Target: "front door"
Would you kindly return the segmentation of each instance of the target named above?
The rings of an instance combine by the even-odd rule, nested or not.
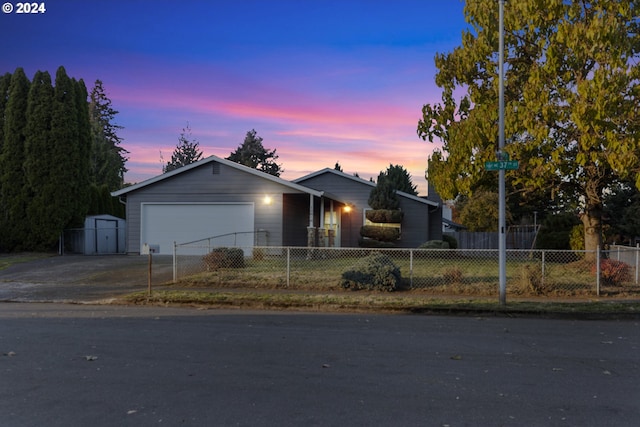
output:
[[[328,247],[340,247],[340,216],[338,211],[334,211],[332,212],[325,212],[324,217],[324,227],[326,235],[325,237]],[[333,244],[329,241],[329,230],[334,230],[334,235]]]

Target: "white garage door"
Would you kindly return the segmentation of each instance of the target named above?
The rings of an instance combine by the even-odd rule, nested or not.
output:
[[[143,203],[141,207],[141,254],[145,244],[158,245],[160,254],[173,254],[173,242],[184,243],[217,236],[227,235],[216,239],[212,242],[217,246],[240,246],[251,247],[254,243],[254,237],[252,233],[246,233],[254,231],[254,203],[183,203],[167,204]]]

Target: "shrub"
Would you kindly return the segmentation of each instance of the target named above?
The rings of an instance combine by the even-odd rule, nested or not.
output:
[[[521,287],[526,294],[540,295],[545,293],[543,277],[541,264],[537,263],[532,263],[530,264],[525,264],[522,266],[520,278],[521,282]]]
[[[379,253],[373,253],[368,256],[360,260],[346,271],[342,273],[341,286],[346,289],[360,290],[363,289],[371,290],[392,291],[396,290],[401,284],[401,275],[400,270],[392,261],[389,256]]]
[[[443,272],[443,276],[444,280],[448,283],[462,283],[463,276],[463,272],[460,269],[456,268],[450,268]]]
[[[443,241],[449,244],[449,248],[452,249],[457,249],[458,247],[457,241],[455,237],[448,235],[443,235],[442,238]]]
[[[600,274],[604,284],[611,285],[617,285],[625,281],[629,280],[631,271],[629,265],[623,262],[610,259],[602,259],[600,263]],[[597,274],[596,267],[594,264],[591,271],[592,274]]]
[[[399,210],[381,209],[375,210],[366,210],[366,218],[370,221],[376,223],[400,223],[403,218],[403,212]]]
[[[431,240],[424,243],[419,246],[419,249],[450,249],[449,243],[445,241],[441,240]]]
[[[363,248],[392,248],[396,246],[391,242],[386,242],[368,238],[361,238],[358,242],[359,246]]]
[[[243,250],[239,248],[232,248],[222,247],[213,249],[213,250],[202,258],[208,270],[216,270],[222,268],[245,268],[245,259]]]
[[[384,242],[391,242],[399,239],[400,235],[400,229],[393,227],[386,227],[366,225],[361,227],[360,234],[361,236],[366,237]]]

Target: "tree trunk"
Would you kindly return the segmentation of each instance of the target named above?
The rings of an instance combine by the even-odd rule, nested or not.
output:
[[[602,231],[601,216],[602,210],[600,205],[594,205],[590,204],[581,218],[584,228],[584,241],[586,253],[585,259],[591,261],[595,261],[596,257],[595,251],[601,246],[601,239]]]

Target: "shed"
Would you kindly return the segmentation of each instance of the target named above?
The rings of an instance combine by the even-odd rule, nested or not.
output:
[[[100,215],[86,216],[84,223],[84,227],[81,229],[68,230],[65,237],[67,250],[75,253],[79,253],[87,255],[112,254],[125,253],[126,243],[125,235],[126,227],[125,220],[111,215]]]

